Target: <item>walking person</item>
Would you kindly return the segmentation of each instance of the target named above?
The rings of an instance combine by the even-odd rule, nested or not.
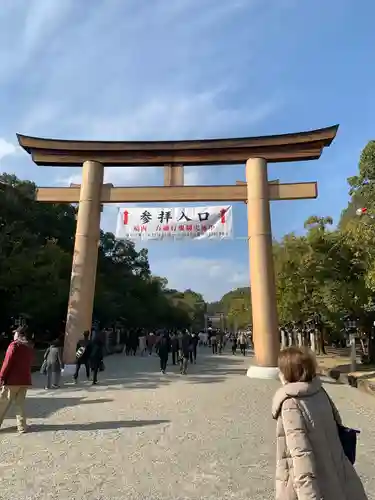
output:
[[[232,341],[232,354],[235,355],[236,355],[237,347],[237,337],[234,335],[233,334]]]
[[[130,352],[132,356],[136,356],[137,350],[138,350],[139,340],[138,334],[136,331],[132,331],[130,334]]]
[[[213,354],[217,354],[218,352],[217,338],[216,333],[213,332],[211,336],[211,342],[212,352]]]
[[[273,397],[272,414],[276,422],[277,447],[276,466],[276,500],[339,500],[368,500],[360,479],[351,463],[345,454],[338,432],[338,425],[341,425],[341,418],[336,407],[323,388],[320,380],[316,375],[316,360],[312,353],[305,348],[289,347],[280,352],[279,361],[280,378],[283,384]]]
[[[194,361],[193,358],[193,352],[194,348],[193,343],[193,338],[194,334],[190,334],[189,332],[190,339],[189,352],[189,360],[192,365]]]
[[[193,347],[192,343],[190,343],[189,350],[189,360],[190,364],[193,364]]]
[[[156,339],[154,334],[155,333],[151,332],[147,335],[147,344],[149,355],[150,356],[152,355],[155,342]]]
[[[51,344],[44,354],[45,367],[45,371],[47,379],[46,389],[57,389],[60,385],[61,371],[63,368],[62,355],[60,345],[60,341],[56,338]]]
[[[218,340],[218,344],[219,354],[222,354],[224,346],[224,335],[222,331],[219,331],[218,334],[217,338]]]
[[[207,332],[203,332],[205,333],[201,334],[202,342],[204,347],[207,347],[208,343],[208,334]]]
[[[240,346],[240,351],[243,356],[246,356],[246,337],[244,333],[242,332],[241,332],[238,337],[238,342]]]
[[[199,335],[194,333],[193,333],[191,337],[191,358],[190,356],[191,363],[197,364],[196,363],[197,355],[197,349],[199,341]]]
[[[158,353],[160,360],[160,369],[163,374],[167,373],[166,372],[166,368],[167,366],[169,353],[171,349],[171,344],[170,339],[168,333],[164,333],[160,338],[160,339],[158,343]]]
[[[228,332],[224,334],[224,342],[223,349],[225,349],[228,342],[230,338],[230,333]]]
[[[145,352],[147,348],[146,341],[146,337],[142,331],[139,338],[139,348],[141,356],[144,356]]]
[[[126,356],[129,356],[131,348],[130,332],[129,331],[126,333],[125,344],[125,352]]]
[[[172,363],[174,365],[176,365],[176,361],[178,361],[179,341],[178,337],[176,333],[174,333],[172,334],[171,343]]]
[[[85,331],[83,335],[83,339],[82,339],[77,343],[76,352],[76,368],[74,378],[75,383],[77,383],[80,369],[83,364],[86,370],[86,376],[88,381],[90,378],[90,359],[91,353],[92,343],[90,339],[90,331]],[[95,339],[99,337],[99,334],[95,334]]]
[[[181,374],[186,375],[187,371],[190,353],[191,337],[187,330],[181,337],[180,342],[180,370]]]
[[[159,354],[159,343],[162,337],[162,333],[161,335],[160,332],[157,332],[155,336],[155,342],[154,344],[155,352],[158,356]]]
[[[34,356],[32,344],[28,342],[25,327],[21,327],[14,332],[13,340],[8,347],[0,372],[0,428],[8,411],[12,404],[14,404],[16,411],[17,429],[20,434],[27,432],[27,424],[25,410],[25,400],[28,388],[32,386],[31,371]]]
[[[92,372],[93,377],[92,378],[92,385],[97,385],[98,374],[99,370],[103,371],[104,369],[103,359],[104,353],[104,343],[101,337],[98,334],[92,342],[90,350],[90,354],[89,361]]]

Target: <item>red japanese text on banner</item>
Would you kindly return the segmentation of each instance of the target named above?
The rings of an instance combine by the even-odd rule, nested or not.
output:
[[[142,240],[183,239],[231,239],[233,236],[232,206],[211,206],[209,207],[172,207],[160,208],[156,207],[142,208],[127,208],[119,209],[116,230],[116,238],[121,239]]]

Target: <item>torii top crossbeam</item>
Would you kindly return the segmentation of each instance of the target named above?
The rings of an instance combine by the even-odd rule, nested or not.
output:
[[[100,162],[104,166],[161,166],[166,164],[201,165],[243,164],[250,158],[261,157],[269,163],[310,160],[319,158],[324,147],[329,146],[337,134],[338,125],[305,132],[244,138],[172,141],[82,141],[39,138],[17,134],[20,146],[30,153],[34,162],[41,166],[80,166],[83,162],[88,160]]]

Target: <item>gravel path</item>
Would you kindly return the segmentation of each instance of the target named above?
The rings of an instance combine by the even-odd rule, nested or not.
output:
[[[29,395],[28,405],[32,432],[20,437],[14,432],[14,420],[7,419],[1,432],[0,499],[112,500],[123,499],[171,500],[206,499],[264,500],[273,499],[274,481],[274,438],[275,426],[270,415],[270,404],[273,392],[280,386],[277,382],[251,380],[244,376],[249,361],[239,357],[202,355],[185,378],[172,369],[165,376],[158,374],[158,358],[127,358],[117,355],[106,359],[107,369],[102,375],[102,384],[93,388],[83,382],[77,386],[68,384],[59,391],[43,391],[41,375],[35,376],[35,386]],[[375,468],[373,458],[375,454],[375,398],[345,386],[326,384],[326,388],[333,397],[342,413],[345,423],[361,429],[357,468],[366,483],[367,492],[375,491]],[[368,499],[375,500],[374,492]]]

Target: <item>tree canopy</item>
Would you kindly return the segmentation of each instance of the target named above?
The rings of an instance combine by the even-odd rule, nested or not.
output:
[[[251,312],[250,291],[249,287],[242,287],[231,291],[225,294],[218,302],[214,302],[207,305],[207,312],[210,316],[214,316],[220,313],[224,313],[226,320],[227,327],[234,330],[245,328],[251,324]]]
[[[275,241],[273,246],[279,319],[281,324],[293,321],[305,321],[316,313],[320,314],[326,326],[333,332],[339,332],[343,326],[343,317],[348,314],[354,315],[359,319],[361,327],[369,329],[375,318],[375,140],[366,145],[360,157],[357,175],[348,179],[350,200],[347,208],[343,212],[336,228],[331,217],[311,216],[305,221],[305,233],[301,235],[287,234],[279,241]],[[250,288],[241,288],[228,293],[218,302],[209,305],[208,310],[212,313],[220,311],[227,313],[230,323],[236,318],[238,328],[243,328],[251,321],[250,308]],[[366,207],[367,213],[361,216],[357,216],[357,208]]]
[[[36,333],[42,335],[47,331],[57,335],[63,331],[67,308],[76,222],[76,211],[74,206],[67,204],[43,204],[35,201],[35,185],[31,182],[19,180],[15,175],[1,174],[0,181],[0,330],[5,331],[17,317],[25,317]],[[118,241],[112,233],[101,232],[100,239],[94,310],[94,318],[105,327],[118,322],[129,328],[141,328],[156,329],[160,327],[174,328],[201,327],[204,322],[204,301],[201,295],[189,290],[182,292],[169,289],[167,280],[151,274],[146,248],[138,251],[131,241]]]

